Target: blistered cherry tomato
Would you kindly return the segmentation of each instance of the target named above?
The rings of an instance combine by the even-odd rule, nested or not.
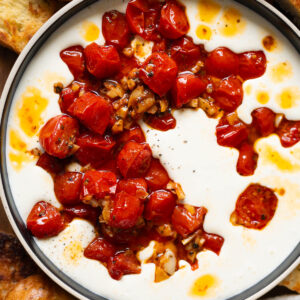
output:
[[[90,92],[89,92],[76,99],[76,101],[69,107],[68,112],[73,116],[77,118],[88,128],[96,133],[100,134],[104,133],[110,121],[112,108],[110,103],[100,96],[98,96]]]
[[[202,50],[201,46],[194,44],[194,43],[191,37],[185,36],[180,39],[175,41],[171,44],[170,53],[171,57],[176,63],[178,67],[179,72],[188,71],[186,70],[190,71],[192,67],[194,67],[198,61],[202,60]]]
[[[143,143],[146,141],[145,136],[142,130],[138,124],[134,124],[129,130],[124,130],[119,136],[117,140],[118,142],[118,144],[123,145],[130,141],[134,141],[138,143]]]
[[[158,0],[132,0],[127,4],[126,16],[129,26],[132,32],[139,35],[147,40],[157,41],[161,39],[161,37],[158,31],[158,26],[161,6]]]
[[[101,210],[99,207],[95,208],[89,205],[87,205],[82,203],[74,206],[65,207],[63,211],[63,214],[68,216],[70,219],[70,221],[75,218],[78,218],[87,220],[94,224],[98,222],[100,214],[101,214]]]
[[[168,0],[166,4],[162,7],[161,14],[159,25],[159,30],[162,35],[166,38],[171,39],[177,39],[181,37],[186,34],[189,30],[190,26],[189,27],[189,22],[185,11],[185,7],[175,0]]]
[[[216,234],[204,233],[203,238],[204,236],[205,241],[203,245],[204,248],[212,251],[219,255],[220,252],[224,242],[224,238]]]
[[[92,171],[87,171],[84,175],[81,192],[80,198],[84,203],[88,203],[92,199],[98,199],[96,200],[104,199],[105,196],[110,196],[114,195],[116,191],[117,181],[116,175],[114,173],[107,171],[96,171],[90,170]]]
[[[146,181],[142,178],[134,178],[130,179],[124,179],[119,181],[117,187],[117,193],[123,191],[131,195],[135,196],[140,199],[144,199],[143,200],[148,196],[147,189],[147,185]]]
[[[73,75],[75,79],[79,79],[84,75],[85,69],[85,61],[83,53],[84,50],[82,46],[73,46],[61,51],[60,56],[62,60],[66,63],[70,71]]]
[[[155,129],[163,131],[167,131],[175,128],[176,126],[176,120],[172,114],[168,112],[163,114],[155,115],[151,114],[145,115],[144,120],[149,126]]]
[[[276,114],[271,110],[267,108],[263,107],[262,107],[253,111],[251,115],[252,115],[253,121],[253,125],[256,129],[260,136],[265,137],[275,132],[275,120]]]
[[[252,145],[251,145],[247,143],[243,143],[241,147],[239,149],[239,156],[237,164],[237,171],[240,175],[244,176],[248,176],[253,175],[256,168],[258,156],[255,152]]]
[[[56,176],[54,180],[54,191],[57,198],[63,205],[71,205],[78,204],[80,201],[80,194],[82,182],[82,174],[78,172],[67,172],[63,174],[61,174]]]
[[[128,57],[123,54],[120,54],[120,69],[118,73],[114,77],[115,80],[120,81],[124,76],[128,76],[130,72],[134,69],[139,67],[140,63],[135,57],[136,56]]]
[[[231,217],[231,221],[236,225],[241,225],[248,228],[257,229],[262,229],[270,222],[274,215],[276,210],[278,200],[276,196],[272,190],[266,187],[259,184],[250,184],[246,189],[239,197],[236,203],[235,211],[233,213]]]
[[[239,57],[236,53],[232,52],[229,48],[221,47],[216,49],[209,53],[205,62],[205,69],[207,73],[207,74],[212,75],[216,77],[221,78],[227,77],[231,75],[237,75],[239,71]]]
[[[156,191],[151,193],[145,207],[144,215],[147,220],[158,221],[169,221],[172,215],[176,202],[176,196],[171,192],[167,190],[158,190]]]
[[[142,67],[140,71],[140,77],[143,81],[149,88],[160,96],[164,96],[171,88],[175,81],[178,69],[176,64],[166,53],[162,52],[156,52],[151,55],[145,62]]]
[[[135,226],[139,216],[141,216],[143,210],[143,206],[138,198],[129,194],[124,191],[120,191],[122,192],[117,193],[113,200],[111,213],[110,220],[109,224],[113,227],[115,227],[123,229],[127,229]]]
[[[63,89],[60,95],[59,103],[61,111],[66,114],[69,107],[75,100],[78,96],[78,92],[77,91],[73,91],[72,88],[68,87],[67,87]]]
[[[132,274],[139,274],[141,271],[140,264],[134,254],[130,252],[123,252],[117,254],[109,259],[107,267],[110,275],[113,279],[117,280],[121,279],[123,275]]]
[[[153,191],[165,188],[170,180],[168,173],[158,159],[152,159],[150,167],[148,171],[145,176],[145,178],[149,188]]]
[[[95,134],[91,132],[87,132],[80,135],[77,140],[77,144],[79,148],[75,154],[76,158],[77,158],[81,165],[86,166],[84,165],[90,164],[96,168],[100,167],[111,155],[113,149],[116,144],[112,136],[108,135],[103,136],[98,134]]]
[[[74,153],[74,145],[79,132],[78,122],[73,118],[69,116],[65,115],[59,115],[50,119],[43,127],[40,132],[39,140],[41,145],[45,150],[49,154],[56,157],[62,159],[67,157]]]
[[[167,43],[166,39],[162,38],[161,40],[155,42],[153,46],[152,50],[153,54],[155,52],[162,52],[166,51],[167,47]]]
[[[110,159],[105,161],[101,166],[101,170],[109,171],[115,173],[115,174],[119,180],[122,177],[117,166],[117,163],[115,158],[114,157]]]
[[[152,153],[151,149],[148,144],[140,144],[133,141],[129,141],[123,148],[120,152],[117,158],[117,165],[121,173],[125,178],[130,178],[141,177],[146,174],[150,166],[151,161]]]
[[[283,147],[290,147],[298,143],[300,139],[300,121],[290,121],[284,118],[280,123],[280,124],[277,130],[277,133],[280,138],[281,143]]]
[[[242,102],[243,98],[243,90],[242,83],[238,78],[234,76],[231,76],[226,78],[215,84],[212,96],[219,106],[224,110],[228,112],[231,112],[237,109]]]
[[[89,72],[91,74],[99,79],[106,78],[115,75],[119,71],[120,67],[120,58],[118,52],[115,47],[110,45],[108,46],[100,46],[96,43],[92,43],[85,48],[84,53],[86,61],[86,65]]]
[[[103,238],[101,237],[97,237],[88,245],[84,252],[84,256],[90,259],[99,260],[97,261],[104,262],[108,262],[108,261],[116,252],[116,248],[109,242]]]
[[[248,136],[248,130],[246,125],[240,120],[238,118],[231,121],[231,123],[228,122],[228,116],[224,116],[219,122],[219,123],[216,128],[216,131],[217,141],[219,145],[227,147],[237,147],[247,140]]]
[[[129,26],[128,26],[125,14],[119,12],[115,10],[111,10],[113,11],[106,12],[103,16],[102,21],[102,29],[103,35],[107,44],[113,45],[121,49],[125,47],[130,41],[130,33]]]
[[[35,237],[40,238],[46,238],[55,236],[59,234],[65,227],[63,219],[59,211],[53,206],[51,204],[44,201],[41,201],[35,204],[30,213],[27,219],[27,227]]]
[[[172,93],[172,97],[173,103],[176,108],[180,108],[191,100],[200,96],[206,89],[207,83],[201,78],[191,73],[182,73],[184,74],[179,74],[174,85],[173,84]]]
[[[42,168],[49,173],[53,175],[56,174],[58,174],[64,170],[64,165],[61,160],[48,154],[45,151],[39,158],[36,165]]]
[[[263,51],[249,51],[251,52],[247,52],[239,54],[239,75],[245,80],[252,79],[260,77],[265,73],[266,69],[267,62],[266,57]]]
[[[173,214],[172,215],[172,223],[174,228],[181,236],[185,237],[194,232],[203,226],[204,219],[207,212],[206,208],[202,207],[197,207],[181,205],[177,205],[174,210]]]

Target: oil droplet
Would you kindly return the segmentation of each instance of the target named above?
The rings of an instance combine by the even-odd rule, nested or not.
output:
[[[245,88],[245,92],[248,96],[249,95],[252,93],[252,87],[250,84],[246,86],[245,86],[244,90]]]
[[[40,127],[43,123],[41,116],[42,112],[46,109],[49,101],[41,96],[41,91],[34,87],[27,87],[26,91],[23,94],[19,103],[17,112],[18,120],[19,118],[20,127],[24,132],[27,135],[31,137],[35,135],[38,131]]]
[[[209,274],[207,274],[198,278],[194,283],[192,287],[190,292],[191,296],[206,296],[216,285],[217,281],[215,277]]]
[[[270,70],[271,74],[271,78],[275,83],[279,83],[289,78],[293,75],[292,65],[288,62],[284,62],[274,65]]]
[[[64,249],[64,253],[63,253],[66,260],[76,265],[83,256],[83,248],[82,244],[78,241],[71,241]]]
[[[269,35],[263,38],[262,43],[265,49],[270,52],[277,48],[277,42],[274,38],[273,36]]]
[[[92,42],[98,39],[100,34],[100,30],[98,26],[94,23],[90,21],[86,21],[82,23],[81,34],[85,41],[90,42]]]
[[[276,100],[279,106],[283,109],[289,109],[294,107],[300,99],[300,91],[298,87],[287,87],[289,88],[285,88],[278,96],[277,94]]]
[[[232,37],[243,32],[245,28],[246,24],[246,23],[242,18],[241,13],[235,8],[230,7],[225,9],[221,18],[221,22],[219,26],[220,32],[223,35],[227,37]]]
[[[203,25],[199,25],[196,30],[196,34],[199,39],[204,40],[210,40],[212,35],[212,31],[209,26]]]
[[[216,2],[212,0],[200,0],[198,6],[198,11],[199,11],[198,15],[201,21],[204,22],[212,24],[215,20],[219,13],[221,9],[221,5]]]
[[[264,105],[265,104],[269,102],[270,98],[270,97],[267,91],[258,91],[256,95],[256,98],[259,103]]]
[[[26,151],[27,147],[26,143],[24,142],[19,134],[16,130],[11,130],[10,133],[10,145],[14,150],[19,151]]]

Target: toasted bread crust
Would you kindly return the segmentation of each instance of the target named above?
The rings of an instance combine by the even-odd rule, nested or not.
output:
[[[290,289],[291,290],[295,291],[299,293],[300,293],[300,264],[287,278],[282,281],[281,285],[282,285]]]

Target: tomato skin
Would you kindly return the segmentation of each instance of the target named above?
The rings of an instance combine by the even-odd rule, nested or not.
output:
[[[158,190],[156,191],[151,193],[145,207],[144,215],[146,220],[161,221],[169,221],[172,215],[176,203],[176,199],[175,195],[171,192],[167,190]]]
[[[57,198],[63,205],[74,205],[80,203],[80,194],[82,182],[82,177],[83,177],[82,173],[76,172],[67,172],[63,174],[61,174],[56,176],[54,180],[54,191]]]
[[[58,158],[51,156],[45,152],[39,158],[36,165],[42,168],[49,173],[52,174],[52,175],[61,173],[64,169],[64,165],[62,163]]]
[[[114,75],[119,71],[120,67],[120,58],[118,52],[115,47],[111,45],[105,46],[100,46],[96,43],[92,43],[85,48],[84,53],[86,61],[87,70],[94,76],[99,79],[110,77]]]
[[[156,52],[151,55],[145,62],[140,70],[139,77],[149,88],[160,96],[164,96],[171,88],[175,82],[178,69],[176,64],[166,53],[162,52]]]
[[[188,32],[190,27],[187,16],[185,11],[185,7],[175,0],[168,0],[166,4],[162,7],[161,14],[159,25],[159,30],[162,35],[166,38],[171,39],[178,39],[184,35]]]
[[[235,53],[230,50],[230,49],[223,47],[219,47],[208,54],[208,56],[206,59],[205,63],[205,67],[207,74],[220,78],[224,78],[229,76],[232,75],[237,75],[239,70],[239,56]]]
[[[203,245],[204,248],[212,251],[219,255],[222,247],[224,243],[224,238],[216,234],[204,233],[204,237],[205,241]]]
[[[270,222],[273,217],[275,213],[278,201],[277,197],[272,190],[259,184],[250,184],[245,190],[239,197],[236,203],[235,211],[232,216],[234,216],[234,225],[241,225],[247,228],[256,229],[262,229]]]
[[[129,44],[130,40],[131,33],[130,32],[129,26],[128,26],[125,14],[119,12],[115,10],[111,10],[113,11],[106,12],[103,16],[102,21],[102,32],[105,39],[106,43],[107,44],[115,46],[120,49],[122,49]]]
[[[97,237],[88,245],[84,252],[84,256],[90,259],[99,260],[97,261],[104,262],[108,262],[108,261],[116,252],[116,248],[112,244],[101,237]]]
[[[123,145],[130,141],[134,141],[138,143],[142,143],[146,142],[146,139],[144,134],[142,130],[138,124],[134,124],[129,130],[125,130],[121,133],[117,139],[117,141],[119,145]]]
[[[174,85],[172,89],[172,96],[173,104],[176,108],[180,108],[185,104],[186,104],[191,100],[198,97],[206,90],[207,84],[203,79],[191,73],[182,73],[184,74],[179,74]]]
[[[99,208],[95,208],[90,205],[87,205],[82,203],[72,206],[68,206],[64,208],[63,213],[63,214],[68,216],[70,219],[70,221],[75,218],[78,218],[87,220],[94,224],[98,222],[100,214],[101,214],[101,209]]]
[[[266,70],[267,62],[266,57],[263,51],[248,51],[250,52],[246,52],[239,54],[239,75],[245,80],[252,79],[260,77],[264,74]]]
[[[120,191],[122,192],[117,193],[113,201],[110,220],[109,225],[122,229],[128,229],[134,227],[138,219],[141,215],[143,211],[143,206],[138,198],[129,194],[124,191]]]
[[[48,154],[57,157],[61,159],[65,158],[73,153],[73,147],[75,143],[79,132],[79,128],[77,120],[69,116],[65,115],[58,115],[58,116],[51,118],[43,127],[40,132],[39,139],[41,145]]]
[[[144,121],[151,127],[158,130],[165,131],[171,130],[175,128],[176,126],[176,120],[171,113],[167,112],[167,113],[156,115],[149,114],[144,116]]]
[[[98,96],[90,92],[89,92],[76,99],[76,101],[69,107],[68,112],[72,115],[80,120],[86,127],[92,131],[101,135],[103,134],[108,126],[110,121],[112,108],[110,103],[100,96]]]
[[[51,205],[51,204],[44,201],[39,201],[41,202],[36,203],[32,209],[27,219],[27,227],[35,237],[40,238],[46,238],[55,236],[59,234],[65,227],[63,219],[58,209]]]
[[[168,173],[158,159],[152,159],[150,167],[148,171],[145,176],[145,179],[147,183],[149,188],[153,191],[166,188],[167,185],[170,180]]]
[[[204,219],[207,212],[207,209],[203,207],[193,207],[195,211],[194,212],[193,214],[189,211],[186,209],[184,205],[177,205],[174,210],[172,216],[172,223],[174,228],[181,236],[185,237],[194,232],[203,226]]]
[[[70,105],[74,102],[78,95],[79,94],[71,89],[72,88],[67,87],[62,90],[59,101],[60,108],[63,113],[67,113],[67,111]]]
[[[75,154],[75,157],[79,160],[80,164],[84,166],[90,164],[95,168],[99,167],[112,155],[112,151],[116,143],[112,136],[108,135],[103,136],[98,134],[95,134],[91,132],[87,132],[80,135],[77,140],[77,145],[80,147]]]
[[[220,120],[218,126],[217,124],[216,131],[217,141],[219,145],[226,147],[237,147],[247,140],[248,136],[248,131],[247,127],[242,121],[238,120],[235,121],[234,124],[230,124],[225,116]]]
[[[290,121],[284,118],[281,122],[276,132],[280,138],[281,143],[283,147],[290,147],[296,144],[300,141],[300,121]]]
[[[197,62],[202,59],[202,52],[200,46],[195,44],[194,43],[191,37],[186,36],[172,42],[170,50],[170,54],[171,58],[175,61],[178,67],[179,72],[181,72],[189,70],[193,67],[194,67]]]
[[[107,265],[108,271],[111,277],[116,280],[120,280],[123,276],[123,275],[132,274],[139,274],[141,271],[140,264],[134,254],[130,252],[121,252],[110,258]]]
[[[99,200],[104,199],[105,196],[110,196],[114,195],[116,191],[117,181],[116,175],[112,172],[106,171],[96,171],[90,170],[84,174],[80,198],[82,201],[89,200],[92,198]]]
[[[271,110],[265,107],[262,107],[255,110],[251,113],[253,120],[252,124],[256,129],[260,136],[265,137],[275,132],[275,120],[276,114]]]
[[[239,156],[237,164],[237,171],[240,175],[244,176],[248,176],[253,175],[256,168],[257,164],[258,155],[254,152],[253,146],[247,143],[243,143],[239,150]]]
[[[243,97],[243,89],[241,81],[236,77],[235,76],[231,76],[221,80],[221,81],[214,86],[214,90],[213,91],[212,96],[220,107],[224,110],[228,112],[231,112],[237,109],[240,104],[242,103]]]
[[[146,174],[150,166],[152,155],[151,149],[148,144],[140,144],[133,141],[129,141],[129,142],[125,144],[123,148],[120,152],[117,158],[117,165],[120,171],[124,178],[136,178],[141,177]]]
[[[60,54],[61,59],[66,63],[70,71],[73,75],[75,80],[78,79],[82,78],[85,72],[85,62],[84,53],[83,55],[84,50],[82,46],[73,46],[68,48],[61,51]]]
[[[127,193],[140,199],[144,200],[147,195],[148,195],[147,190],[147,185],[146,181],[142,178],[133,178],[131,179],[124,179],[119,181],[117,187],[117,193],[123,191]]]
[[[119,71],[114,78],[115,80],[120,81],[124,76],[128,76],[129,73],[134,69],[139,67],[140,66],[140,62],[134,57],[136,56],[128,57],[121,53],[120,56],[120,69]]]

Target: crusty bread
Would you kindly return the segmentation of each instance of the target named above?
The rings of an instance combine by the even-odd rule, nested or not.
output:
[[[20,53],[27,43],[38,29],[40,28],[47,19],[51,17],[58,7],[56,1],[52,0],[0,0],[0,44],[10,48],[16,52]]]
[[[290,289],[299,293],[300,293],[300,264],[286,279],[282,281],[281,285],[282,285]]]

